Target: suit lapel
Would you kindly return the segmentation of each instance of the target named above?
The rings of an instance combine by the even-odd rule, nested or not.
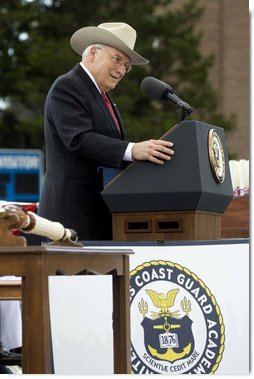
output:
[[[115,135],[119,138],[119,132],[117,127],[111,115],[109,110],[106,105],[100,93],[89,76],[87,74],[84,69],[79,65],[81,64],[75,64],[77,65],[73,68],[78,74],[81,79],[88,88],[89,88],[95,99],[95,100],[102,109]],[[121,118],[116,106],[112,101],[110,97],[111,96],[108,96],[109,100],[110,101],[118,121],[119,125],[121,129],[121,136],[122,140],[124,138],[123,131],[123,126]]]

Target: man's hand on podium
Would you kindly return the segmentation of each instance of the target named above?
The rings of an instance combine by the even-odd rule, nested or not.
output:
[[[171,148],[173,147],[173,143],[168,141],[162,140],[154,140],[152,139],[150,140],[137,143],[134,144],[132,150],[132,158],[135,160],[148,160],[154,163],[162,165],[165,161],[170,161],[173,154],[174,156],[174,152]]]

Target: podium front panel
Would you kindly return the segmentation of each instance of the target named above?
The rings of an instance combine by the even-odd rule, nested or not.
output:
[[[232,185],[228,161],[224,130],[219,127],[195,121],[182,121],[161,138],[173,142],[175,154],[170,161],[166,161],[163,165],[158,165],[148,161],[135,161],[109,183],[102,192],[102,196],[105,202],[112,213],[121,213],[171,211],[185,211],[196,210],[220,213],[223,213],[232,199],[233,195]],[[225,158],[225,178],[222,183],[218,183],[215,179],[209,158],[209,154],[208,141],[209,133],[212,129],[216,130],[220,138],[223,147]]]

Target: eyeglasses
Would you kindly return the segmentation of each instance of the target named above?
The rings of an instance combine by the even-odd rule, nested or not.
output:
[[[129,63],[125,62],[124,62],[123,58],[116,54],[114,55],[111,54],[105,50],[99,47],[95,48],[103,51],[107,53],[111,59],[112,62],[114,63],[115,67],[120,68],[118,67],[124,66],[125,70],[126,73],[130,72],[132,68],[132,67]]]

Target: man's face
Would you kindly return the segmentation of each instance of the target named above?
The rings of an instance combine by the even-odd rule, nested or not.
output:
[[[129,64],[129,60],[128,56],[121,51],[113,47],[104,45],[106,46],[92,48],[90,53],[89,60],[89,69],[93,75],[101,91],[107,92],[115,88],[117,84],[124,76],[128,70]]]

